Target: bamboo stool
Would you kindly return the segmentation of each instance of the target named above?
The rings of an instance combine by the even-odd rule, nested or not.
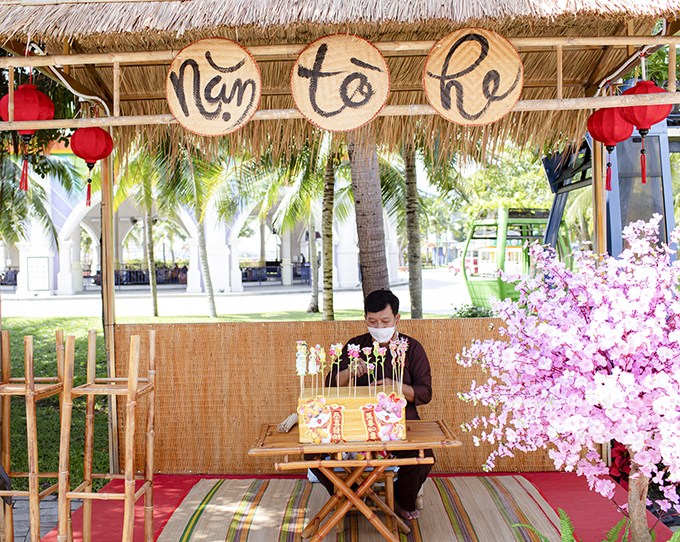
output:
[[[2,331],[1,337],[2,347],[2,382],[0,386],[0,396],[2,400],[2,467],[10,477],[29,477],[29,491],[5,490],[0,491],[0,496],[20,496],[29,498],[30,542],[39,542],[40,538],[39,503],[43,498],[57,491],[58,487],[57,482],[40,492],[40,478],[57,478],[57,473],[38,472],[36,401],[62,393],[63,389],[64,348],[62,331],[56,331],[58,377],[34,377],[33,352],[33,336],[24,336],[25,377],[12,379],[11,374],[10,336],[8,331]],[[23,396],[25,400],[27,433],[28,473],[11,472],[10,435],[10,412],[12,396]],[[5,542],[13,542],[14,537],[12,505],[3,502]]]
[[[69,528],[70,500],[83,499],[83,542],[91,542],[92,512],[92,499],[115,500],[124,500],[124,518],[122,542],[132,542],[133,536],[135,502],[144,494],[145,542],[153,542],[153,458],[154,426],[155,364],[155,330],[149,330],[149,366],[147,378],[139,378],[140,336],[132,336],[130,344],[129,370],[127,378],[95,378],[96,344],[96,332],[90,330],[88,337],[87,383],[73,389],[73,358],[68,358],[65,366],[64,399],[61,422],[59,481],[59,507],[58,542],[72,541],[72,534]],[[126,400],[125,435],[125,459],[124,474],[92,474],[94,427],[94,400],[96,395],[109,395],[124,396]],[[87,396],[84,460],[84,482],[70,492],[69,444],[71,424],[72,398],[80,396]],[[134,467],[135,429],[137,400],[148,394],[147,411],[145,461],[145,474],[135,476]],[[96,479],[125,479],[124,493],[92,493],[92,481]],[[139,490],[135,491],[135,479],[145,481]]]

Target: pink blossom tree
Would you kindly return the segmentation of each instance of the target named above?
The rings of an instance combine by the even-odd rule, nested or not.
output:
[[[464,430],[482,429],[474,444],[484,441],[497,445],[484,467],[493,469],[495,458],[547,447],[556,467],[586,476],[591,489],[611,498],[615,487],[600,454],[600,445],[615,440],[627,447],[632,459],[627,506],[633,542],[651,541],[646,515],[647,490],[650,478],[659,484],[665,498],[658,503],[665,510],[678,503],[677,484],[680,480],[680,266],[667,245],[658,242],[657,232],[661,217],[657,215],[649,223],[637,222],[623,230],[628,248],[617,258],[596,255],[589,251],[580,251],[574,255],[574,271],[569,270],[550,249],[536,245],[529,248],[537,269],[536,278],[522,277],[519,281],[520,301],[500,301],[494,307],[506,324],[500,330],[503,340],[476,341],[457,361],[463,365],[479,364],[489,377],[485,383],[472,383],[471,391],[460,394],[462,399],[487,405],[491,412],[464,425]],[[671,245],[680,239],[680,228],[671,235]]]

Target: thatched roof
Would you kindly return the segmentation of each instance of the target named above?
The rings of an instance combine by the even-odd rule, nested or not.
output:
[[[43,43],[50,54],[62,54],[65,39],[75,53],[122,51],[177,50],[200,38],[219,36],[233,39],[245,46],[279,44],[306,44],[326,34],[346,31],[376,42],[390,41],[435,40],[458,28],[477,26],[493,30],[506,37],[555,36],[624,36],[632,30],[637,35],[649,35],[660,17],[674,22],[680,12],[679,0],[384,0],[199,0],[144,2],[85,2],[81,0],[42,0],[9,0],[0,2],[0,41],[25,43],[29,39]],[[479,128],[463,128],[437,117],[379,118],[370,123],[380,140],[395,143],[411,133],[450,135],[463,154],[476,154],[480,144],[511,137],[521,144],[531,139],[538,142],[562,141],[583,136],[588,111],[552,112],[513,113],[491,125]],[[563,70],[565,99],[589,95],[595,85],[629,57],[625,47],[565,49]],[[168,63],[123,66],[121,115],[153,115],[169,113],[163,96]],[[549,48],[520,49],[525,71],[525,86],[520,99],[555,99],[556,55]],[[428,103],[420,86],[425,56],[391,56],[387,58],[393,89],[387,105]],[[293,137],[298,141],[310,134],[315,128],[303,119],[279,121],[252,121],[233,137],[259,148],[270,144],[274,135],[275,147]],[[294,109],[289,87],[293,57],[260,62],[264,90],[259,109]],[[113,77],[111,67],[95,68],[82,66],[70,70],[73,78],[104,96],[111,96]],[[141,129],[152,138],[160,131],[180,130],[176,125],[118,129],[127,142]]]

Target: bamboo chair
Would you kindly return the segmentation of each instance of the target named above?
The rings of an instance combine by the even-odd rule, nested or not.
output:
[[[29,497],[30,542],[40,542],[40,531],[39,502],[45,497],[57,491],[58,487],[57,482],[40,492],[40,478],[57,478],[57,473],[39,472],[38,463],[36,401],[63,393],[64,348],[62,331],[56,331],[58,377],[35,377],[33,361],[33,336],[24,336],[24,350],[25,376],[20,378],[11,378],[10,331],[2,331],[1,337],[2,347],[2,382],[0,386],[0,396],[2,400],[2,467],[11,478],[29,477],[29,491],[5,490],[0,491],[0,497]],[[10,423],[11,396],[23,396],[25,400],[27,433],[28,473],[11,472]],[[13,506],[3,501],[5,542],[14,541],[13,514]]]
[[[64,407],[62,411],[59,478],[59,505],[58,542],[72,542],[72,533],[69,527],[70,500],[83,499],[83,542],[91,542],[92,518],[92,499],[113,500],[124,500],[124,518],[122,542],[132,542],[133,536],[135,502],[144,494],[144,508],[145,542],[153,542],[153,461],[154,427],[155,363],[155,330],[149,330],[149,366],[147,378],[139,378],[140,336],[131,336],[128,378],[95,378],[96,342],[96,332],[90,330],[88,337],[87,383],[73,388],[73,360],[66,359],[64,387]],[[126,397],[125,438],[125,455],[124,474],[100,474],[92,472],[94,429],[94,401],[96,395],[121,396]],[[71,424],[72,398],[85,395],[87,399],[84,459],[84,481],[70,492],[69,444]],[[134,461],[136,410],[137,400],[148,394],[145,457],[145,474],[134,476]],[[92,479],[124,479],[124,493],[92,493]],[[139,490],[135,491],[135,480],[145,480]]]

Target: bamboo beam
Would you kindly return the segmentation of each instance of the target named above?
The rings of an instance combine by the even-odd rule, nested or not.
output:
[[[607,61],[615,50],[611,47],[606,47],[602,52],[598,62],[591,72],[585,87],[590,87],[597,81],[597,77],[604,67]],[[615,31],[615,34],[621,34],[625,29],[625,24],[621,23]],[[628,55],[632,57],[632,53]]]
[[[80,65],[111,65],[116,61],[122,64],[138,62],[171,62],[180,50],[166,50],[164,51],[151,51],[121,52],[34,56],[24,57],[16,51],[9,51],[16,56],[0,59],[0,68],[19,67],[43,67],[52,66],[56,67]],[[562,46],[566,48],[619,46],[620,47],[632,46],[636,47],[648,45],[656,46],[680,44],[680,36],[614,36],[592,37],[532,37],[508,38],[514,47],[520,49],[527,47],[553,47]],[[431,40],[425,41],[377,42],[373,44],[384,54],[396,54],[417,55],[428,54],[437,41]],[[253,57],[297,56],[308,44],[283,44],[275,45],[246,46]]]
[[[630,19],[626,21],[627,32],[628,36],[634,36],[635,31],[634,30],[634,20]],[[634,48],[632,45],[628,45],[627,47],[627,51],[629,58],[631,55],[632,57],[635,52]]]
[[[86,63],[85,69],[92,79],[100,91],[96,94],[99,96],[103,96],[104,101],[106,101],[109,106],[113,103],[113,97],[106,83],[102,78],[100,74],[97,70],[95,63]],[[82,49],[78,44],[74,42],[72,47],[76,54],[82,54]]]
[[[15,69],[10,67],[8,77],[9,94],[8,103],[8,121],[13,122],[15,117],[14,116],[15,111],[14,102],[14,87]]]
[[[121,70],[120,63],[116,61],[113,65],[113,116],[116,117],[120,116],[120,88]]]
[[[534,111],[583,110],[626,106],[672,104],[680,103],[680,93],[665,93],[663,94],[629,95],[585,98],[537,100],[521,100],[513,107],[512,112]],[[44,121],[0,122],[0,131],[38,129],[58,129],[94,126],[108,127],[116,126],[153,125],[176,124],[177,120],[170,114],[158,115],[67,119]],[[377,115],[382,117],[403,116],[421,116],[438,114],[430,105],[415,104],[413,105],[397,105],[387,106]],[[254,120],[303,119],[303,115],[296,109],[282,109],[280,110],[259,110],[253,115]]]

